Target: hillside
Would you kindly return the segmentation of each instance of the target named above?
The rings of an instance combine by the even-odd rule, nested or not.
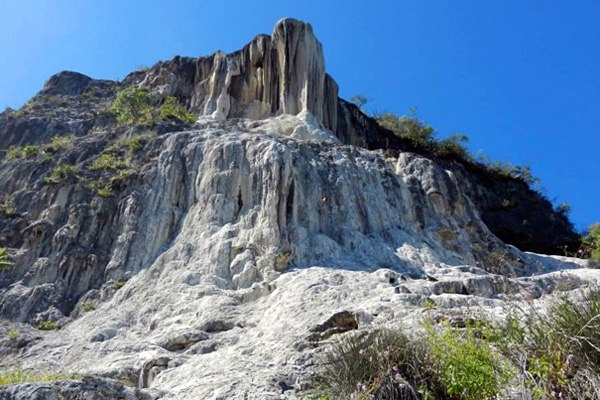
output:
[[[509,300],[530,301],[543,307],[558,289],[576,292],[595,283],[599,275],[582,260],[527,252],[556,254],[576,237],[570,224],[546,199],[521,180],[499,175],[473,164],[422,154],[340,97],[334,79],[326,74],[323,51],[309,24],[287,18],[278,22],[272,35],[259,35],[238,52],[195,58],[178,57],[130,74],[121,82],[97,80],[75,72],[58,72],[25,107],[0,113],[0,180],[5,184],[0,197],[0,247],[7,247],[12,265],[0,271],[0,370],[15,368],[83,374],[78,379],[0,387],[0,399],[74,398],[88,392],[99,398],[154,399],[267,399],[296,398],[305,395],[324,349],[345,332],[391,325],[418,325],[431,300],[443,316],[463,315],[474,307],[485,307],[489,314],[499,313]],[[130,116],[113,105],[125,92],[143,104]]]

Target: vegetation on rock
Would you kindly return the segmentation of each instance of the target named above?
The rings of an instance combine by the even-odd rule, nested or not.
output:
[[[80,379],[81,375],[77,374],[56,372],[42,372],[19,369],[11,369],[4,371],[0,371],[0,386],[30,382],[49,382],[64,379]]]
[[[153,121],[153,110],[151,104],[152,99],[148,92],[148,88],[129,87],[119,92],[116,97],[110,108],[110,110],[115,116],[118,122],[122,124],[145,124]]]
[[[131,125],[136,124],[146,124],[161,121],[166,121],[170,119],[174,119],[189,123],[195,122],[195,117],[182,106],[175,97],[171,96],[167,97],[157,111],[153,106],[154,100],[147,87],[137,87],[133,86],[122,90],[117,95],[110,108],[119,123]]]
[[[600,392],[600,289],[588,292],[582,300],[559,299],[544,315],[531,310],[523,314],[512,313],[502,322],[483,320],[467,323],[461,328],[444,323],[438,325],[424,324],[424,332],[412,336],[402,330],[377,330],[367,334],[350,336],[333,345],[324,358],[315,381],[316,393],[331,399],[369,399],[406,398],[467,400],[512,398],[516,394],[532,399],[597,399]]]
[[[48,184],[58,184],[63,182],[67,182],[71,179],[79,179],[78,170],[77,166],[69,164],[62,164],[62,163],[54,167],[50,175],[44,178],[44,182]]]
[[[54,321],[41,321],[36,325],[37,329],[42,330],[54,330],[59,328],[58,324]]]
[[[587,232],[582,237],[582,244],[578,256],[582,257],[587,258],[594,261],[600,261],[600,223],[594,223],[589,227]]]
[[[165,121],[174,118],[187,123],[194,123],[196,119],[194,115],[187,111],[178,101],[175,97],[169,95],[159,109],[159,119]]]
[[[7,270],[12,264],[9,260],[8,258],[8,254],[6,248],[1,248],[0,246],[0,271],[5,270]]]
[[[420,152],[442,158],[454,159],[473,164],[478,164],[504,177],[521,180],[530,185],[538,184],[539,179],[532,174],[530,166],[520,166],[505,162],[492,161],[486,156],[482,154],[475,156],[469,152],[465,145],[468,141],[468,137],[464,134],[456,133],[445,139],[439,140],[435,138],[436,132],[433,128],[420,120],[417,116],[415,108],[411,108],[408,115],[401,116],[391,113],[376,115],[375,119],[379,125],[391,131],[401,138],[409,140],[414,147]]]

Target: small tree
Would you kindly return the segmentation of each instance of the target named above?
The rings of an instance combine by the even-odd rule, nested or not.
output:
[[[361,109],[362,109],[364,105],[366,105],[369,101],[366,96],[359,94],[357,94],[350,99],[350,102],[354,104]]]
[[[416,147],[430,151],[435,142],[434,138],[435,132],[431,126],[427,125],[418,119],[415,108],[411,108],[409,111],[409,115],[400,117],[392,113],[386,113],[376,117],[376,119],[379,125],[390,130],[398,136],[410,140]]]
[[[142,87],[129,87],[119,92],[111,106],[110,111],[116,116],[117,122],[124,124],[141,124],[153,121],[153,110],[151,105],[152,99],[148,92],[148,88]]]
[[[449,137],[436,143],[435,150],[436,155],[443,157],[446,156],[457,156],[463,159],[470,159],[471,157],[468,151],[463,144],[468,143],[469,139],[466,135],[458,133],[454,133]]]
[[[193,123],[196,119],[193,114],[187,111],[184,106],[180,104],[176,98],[172,96],[170,96],[165,99],[159,110],[159,115],[161,120],[167,120],[171,118],[175,118],[181,121],[189,123]]]

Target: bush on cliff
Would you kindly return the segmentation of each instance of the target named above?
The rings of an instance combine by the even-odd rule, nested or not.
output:
[[[577,255],[583,257],[596,262],[600,261],[600,223],[594,223],[588,228],[588,232],[582,236],[581,241],[580,254]]]
[[[6,248],[0,248],[0,271],[8,269],[12,264],[8,259],[8,254]]]
[[[154,120],[153,111],[151,104],[152,98],[148,92],[148,88],[142,87],[129,87],[119,92],[111,106],[110,111],[116,116],[117,122],[124,124],[143,124],[152,122]]]
[[[439,325],[425,324],[423,332],[410,335],[402,331],[383,330],[348,336],[332,346],[325,355],[315,384],[318,394],[330,399],[447,399],[451,400],[524,398],[529,399],[554,399],[575,400],[600,398],[600,290],[595,289],[576,301],[564,298],[559,300],[543,315],[532,310],[525,314],[511,313],[501,324],[484,320],[459,329],[444,323]]]
[[[129,87],[119,92],[112,104],[110,110],[115,116],[118,123],[131,125],[134,124],[146,124],[161,121],[167,121],[173,119],[188,123],[194,123],[195,119],[194,115],[187,111],[183,105],[181,105],[175,97],[171,96],[166,97],[162,105],[157,109],[153,106],[154,100],[146,87]]]

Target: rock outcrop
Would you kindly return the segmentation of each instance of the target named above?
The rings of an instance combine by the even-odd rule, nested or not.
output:
[[[337,85],[325,72],[322,50],[309,25],[287,18],[278,23],[272,36],[260,35],[239,52],[195,59],[179,57],[127,76],[123,84],[93,80],[75,73],[59,73],[23,110],[4,112],[0,119],[0,145],[5,149],[30,143],[29,149],[13,149],[1,158],[0,247],[8,247],[12,265],[0,271],[0,367],[85,373],[84,379],[46,384],[24,384],[0,388],[0,398],[25,398],[37,391],[58,398],[76,398],[86,391],[90,396],[135,399],[291,399],[308,388],[316,360],[328,340],[355,330],[400,323],[417,324],[427,298],[449,313],[485,305],[491,314],[503,306],[507,297],[542,302],[559,284],[571,291],[596,282],[599,274],[586,269],[582,260],[526,254],[502,242],[484,223],[470,194],[480,186],[463,184],[468,175],[439,161],[407,151],[407,143],[376,126],[356,108],[337,97]],[[174,121],[121,127],[107,110],[118,89],[132,85],[147,86],[158,105],[168,96],[175,96],[200,118],[195,125]]]
[[[147,71],[139,71],[126,77],[124,84],[138,84],[152,88],[164,96],[175,96],[183,100],[195,114],[219,119],[232,118],[244,118],[257,119],[284,114],[297,115],[303,112],[311,113],[319,123],[332,131],[336,131],[338,88],[334,80],[326,74],[322,46],[316,38],[310,25],[287,17],[277,23],[271,36],[259,35],[241,50],[230,54],[218,52],[208,57],[194,58],[177,57],[170,61],[158,63]]]

